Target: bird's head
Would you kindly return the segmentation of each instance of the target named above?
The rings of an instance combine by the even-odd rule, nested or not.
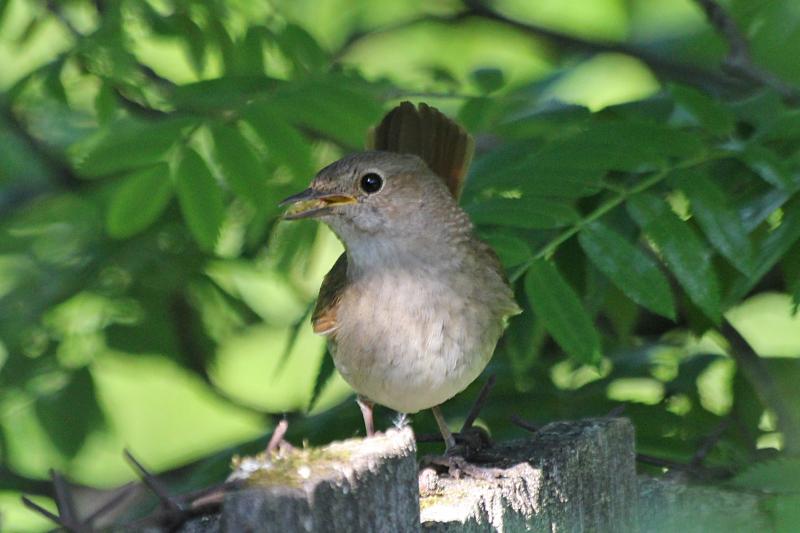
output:
[[[429,169],[423,160],[414,155],[377,151],[369,151],[350,155],[322,169],[306,190],[285,199],[281,204],[288,207],[284,219],[317,218],[329,225],[347,245],[362,236],[388,236],[414,233],[422,230],[436,218],[437,212],[456,204],[444,182]]]

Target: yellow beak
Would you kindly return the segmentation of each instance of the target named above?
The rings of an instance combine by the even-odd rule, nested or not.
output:
[[[299,193],[291,196],[283,200],[279,206],[289,206],[283,217],[284,219],[293,220],[312,217],[320,215],[330,211],[330,209],[337,206],[357,203],[357,199],[350,195],[320,191],[309,188]]]

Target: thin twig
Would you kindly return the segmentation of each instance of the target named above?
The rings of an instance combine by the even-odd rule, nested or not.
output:
[[[717,426],[702,442],[700,446],[690,460],[689,465],[693,467],[697,467],[701,466],[706,457],[719,441],[727,429],[731,426],[732,420],[731,418],[725,418]]]
[[[27,496],[22,496],[21,500],[25,506],[39,514],[47,518],[53,522],[63,527],[67,527],[66,526],[59,517],[48,510],[29,499]]]
[[[773,73],[755,64],[752,57],[749,44],[744,34],[735,21],[716,0],[694,0],[703,9],[710,24],[715,27],[728,44],[728,54],[723,63],[723,68],[731,74],[756,85],[770,88],[778,92],[787,103],[793,105],[800,105],[800,89],[788,83]]]
[[[118,493],[108,501],[93,512],[85,519],[85,522],[90,525],[97,519],[109,512],[116,507],[132,493],[136,486],[133,482],[120,489]]]
[[[132,465],[139,474],[142,481],[159,499],[166,508],[174,512],[181,512],[184,508],[173,498],[172,498],[166,489],[159,480],[144,467],[127,449],[123,451],[125,457]]]
[[[478,417],[485,404],[489,394],[496,383],[496,376],[492,373],[488,378],[481,389],[478,396],[472,406],[461,428],[461,433],[465,432],[472,427],[475,421]]]
[[[513,424],[526,430],[534,433],[538,432],[542,427],[538,425],[521,418],[515,414],[511,416],[510,420]]]
[[[55,493],[55,500],[59,513],[59,517],[65,524],[69,524],[70,528],[77,530],[84,529],[80,527],[70,488],[60,473],[51,468],[50,474]]]

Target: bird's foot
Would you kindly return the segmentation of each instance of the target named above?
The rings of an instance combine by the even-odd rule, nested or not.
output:
[[[444,455],[430,455],[422,457],[420,468],[420,472],[431,471],[437,476],[443,474],[455,479],[459,479],[463,477],[468,477],[476,479],[494,479],[502,477],[503,470],[499,468],[490,467],[472,463],[466,458],[453,451],[448,450]]]

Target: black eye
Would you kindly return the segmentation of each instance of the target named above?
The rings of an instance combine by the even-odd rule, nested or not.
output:
[[[378,192],[381,188],[383,184],[383,180],[379,174],[375,173],[367,173],[361,177],[360,184],[361,189],[368,194],[372,194]]]

